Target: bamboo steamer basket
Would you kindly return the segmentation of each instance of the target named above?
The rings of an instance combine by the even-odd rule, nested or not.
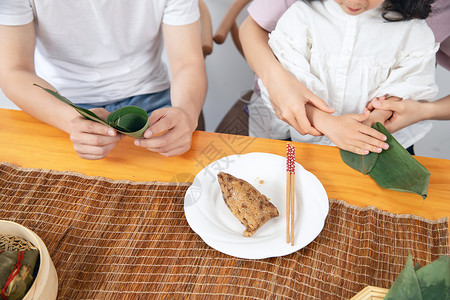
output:
[[[40,256],[40,265],[35,279],[32,285],[22,300],[34,300],[41,299],[52,300],[56,299],[58,290],[58,279],[56,270],[45,245],[41,239],[34,232],[23,226],[17,223],[9,221],[0,220],[0,235],[13,235],[24,239],[30,242],[39,250]]]
[[[366,287],[350,299],[351,300],[379,300],[384,299],[386,295],[389,290],[384,288],[381,288],[373,286],[366,286]]]

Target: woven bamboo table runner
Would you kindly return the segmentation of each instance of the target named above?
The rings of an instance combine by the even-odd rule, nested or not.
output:
[[[289,299],[348,299],[368,285],[388,288],[398,275],[409,252],[422,265],[450,253],[448,241],[448,218],[432,221],[410,215],[397,215],[371,207],[359,208],[338,200],[330,200],[330,209],[323,231],[310,245],[290,255],[260,260],[248,260],[231,257],[210,248],[190,228],[184,216],[183,201],[189,183],[172,183],[117,181],[67,172],[20,168],[6,163],[0,163],[0,219],[14,221],[29,228],[39,235],[46,245],[57,270],[59,281],[58,299]]]

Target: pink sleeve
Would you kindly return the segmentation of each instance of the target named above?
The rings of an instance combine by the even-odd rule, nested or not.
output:
[[[431,14],[427,20],[428,24],[433,31],[435,35],[436,41],[440,43],[440,49],[437,54],[436,58],[438,63],[444,67],[450,70],[450,8],[448,2],[444,0],[437,0],[433,5]]]
[[[254,0],[248,8],[248,12],[251,17],[264,29],[269,32],[274,31],[275,27],[278,20],[283,14],[296,0]]]
[[[447,38],[447,39],[440,44],[440,48],[436,55],[436,59],[438,64],[450,71],[450,37]]]

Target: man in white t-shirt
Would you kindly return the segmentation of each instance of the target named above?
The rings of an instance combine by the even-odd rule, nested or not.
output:
[[[134,144],[168,156],[180,155],[190,149],[193,132],[196,128],[206,93],[206,75],[200,37],[198,1],[194,0],[135,0],[131,1],[109,0],[62,1],[42,0],[0,0],[0,86],[4,93],[23,110],[37,118],[68,133],[78,155],[86,159],[99,159],[105,157],[123,136],[110,128],[83,118],[72,108],[33,86],[34,83],[56,90],[76,104],[93,110],[104,118],[113,110],[126,105],[139,105],[149,112],[150,127],[145,134],[146,139],[136,140]],[[162,58],[164,45],[169,60],[171,79]]]

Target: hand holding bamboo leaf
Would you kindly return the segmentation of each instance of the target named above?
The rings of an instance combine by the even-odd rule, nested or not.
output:
[[[376,123],[373,128],[386,135],[389,148],[379,153],[371,153],[367,155],[360,155],[340,149],[341,157],[345,163],[354,169],[370,176],[375,180],[380,187],[398,191],[416,193],[422,196],[423,200],[427,197],[430,172],[409,154],[384,127],[381,123]]]
[[[138,106],[129,106],[118,109],[107,116],[106,121],[105,121],[91,111],[83,108],[76,105],[66,98],[55,91],[48,89],[34,83],[35,86],[39,87],[56,98],[71,106],[84,117],[90,120],[109,126],[122,133],[135,138],[142,138],[145,131],[149,125],[147,112]]]

